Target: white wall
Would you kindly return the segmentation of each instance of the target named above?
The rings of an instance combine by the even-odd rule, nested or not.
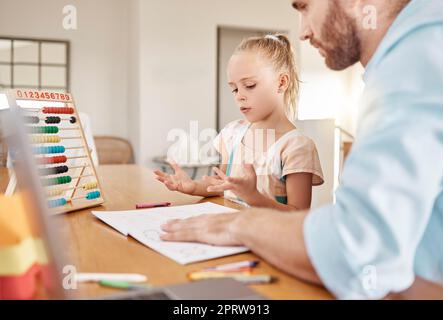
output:
[[[303,120],[306,119],[328,119],[332,118],[336,120],[336,125],[354,134],[356,129],[357,107],[358,100],[363,90],[363,83],[362,78],[363,70],[360,63],[343,71],[333,71],[326,66],[324,58],[319,53],[317,49],[311,46],[309,42],[303,41],[300,45],[299,58],[300,56],[300,79],[302,82],[300,88],[299,118]]]
[[[136,163],[141,163],[140,155],[140,128],[141,124],[140,117],[140,71],[141,59],[140,50],[141,28],[140,24],[141,20],[140,4],[140,0],[129,0],[129,33],[128,37],[129,41],[129,53],[128,82],[128,91],[127,118],[126,120],[128,124],[127,129],[128,138],[131,142],[134,148],[135,157]]]
[[[141,57],[140,76],[140,140],[138,147],[140,163],[151,165],[150,160],[153,156],[164,154],[168,146],[166,139],[168,131],[173,128],[181,128],[187,130],[191,120],[198,120],[201,128],[215,128],[216,96],[216,59],[217,25],[267,29],[290,30],[292,39],[296,39],[299,25],[297,13],[291,8],[289,0],[258,1],[254,0],[194,0],[190,1],[176,0],[140,0],[141,33],[140,52]]]
[[[71,41],[71,91],[74,95],[79,110],[90,115],[94,134],[110,134],[127,137],[128,131],[127,105],[128,101],[128,55],[129,11],[130,1],[123,0],[0,0],[0,36],[10,36],[67,40]],[[78,29],[66,31],[63,27],[63,7],[69,4],[73,5],[77,8],[78,22]]]

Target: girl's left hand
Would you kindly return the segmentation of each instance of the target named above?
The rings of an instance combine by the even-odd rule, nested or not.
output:
[[[233,192],[236,196],[247,202],[252,197],[253,197],[259,193],[256,186],[257,184],[257,178],[255,170],[252,164],[244,164],[243,167],[245,174],[243,177],[230,177],[226,176],[224,172],[217,168],[214,168],[214,172],[219,176],[223,183],[218,184],[209,186],[207,189],[208,192],[223,192],[229,190]]]

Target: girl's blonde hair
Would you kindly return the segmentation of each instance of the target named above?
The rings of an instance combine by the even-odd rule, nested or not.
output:
[[[290,42],[287,36],[280,34],[267,34],[269,35],[248,38],[242,41],[235,51],[237,53],[247,51],[259,52],[261,53],[272,62],[277,72],[286,72],[289,76],[289,85],[284,97],[287,108],[286,112],[290,120],[294,120],[296,117],[298,96],[299,94],[299,79],[296,67],[294,51]]]

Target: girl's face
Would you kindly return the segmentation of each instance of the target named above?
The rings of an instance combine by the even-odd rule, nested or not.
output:
[[[250,52],[242,52],[233,55],[230,60],[227,71],[228,81],[237,104],[241,111],[249,122],[257,122],[265,119],[278,108],[283,108],[284,92],[279,92],[279,79],[280,77],[274,69],[271,63],[264,58],[259,54]]]

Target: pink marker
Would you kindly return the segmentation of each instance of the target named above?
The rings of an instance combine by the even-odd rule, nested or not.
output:
[[[141,204],[136,204],[136,209],[144,209],[151,208],[166,207],[171,206],[171,203],[169,202],[162,202],[164,203],[159,203]]]

